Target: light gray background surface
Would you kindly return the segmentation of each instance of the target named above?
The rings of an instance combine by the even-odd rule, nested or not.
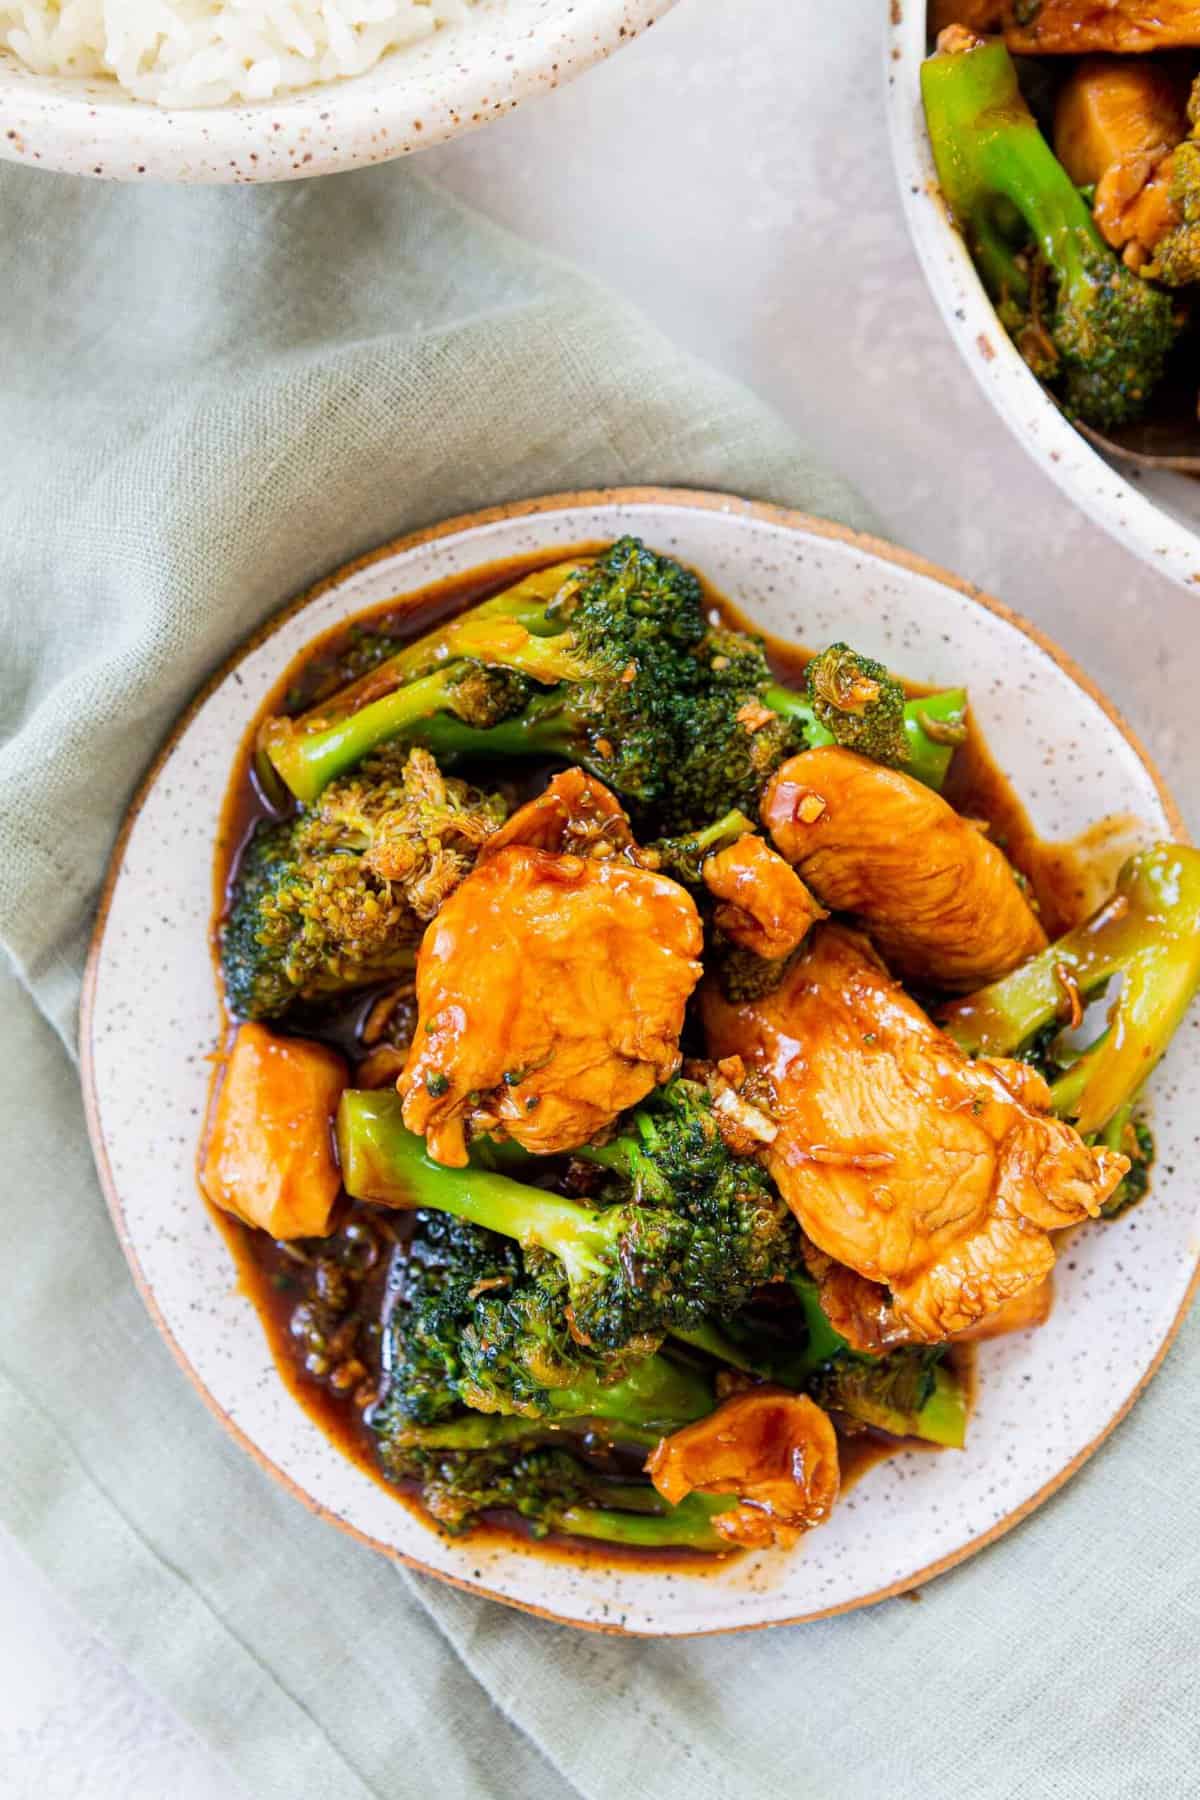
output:
[[[572,259],[640,305],[664,329],[796,418],[874,503],[887,535],[998,594],[1058,638],[1124,710],[1159,760],[1194,831],[1200,811],[1189,777],[1200,763],[1200,709],[1191,696],[1200,647],[1200,600],[1146,570],[1074,510],[1032,465],[989,408],[947,339],[908,244],[889,159],[884,118],[881,44],[887,0],[683,0],[647,37],[587,77],[482,133],[424,155],[421,168],[498,221]],[[132,1681],[103,1645],[86,1632],[11,1544],[0,1537],[0,1797],[10,1800],[236,1800],[228,1778],[186,1728]]]

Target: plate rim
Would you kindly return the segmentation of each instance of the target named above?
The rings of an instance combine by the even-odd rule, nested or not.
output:
[[[868,1607],[923,1586],[998,1541],[1065,1485],[1117,1429],[1160,1369],[1200,1288],[1200,1249],[1183,1297],[1143,1375],[1100,1430],[1040,1488],[996,1522],[944,1556],[883,1587],[835,1605],[777,1619],[667,1632],[575,1617],[500,1592],[481,1582],[437,1568],[349,1523],[304,1488],[265,1453],[231,1417],[202,1380],[172,1332],[144,1273],[126,1226],[122,1200],[109,1161],[96,1090],[94,1004],[112,896],[123,871],[127,843],[139,815],[172,750],[204,704],[247,657],[320,596],[373,564],[431,543],[498,522],[575,509],[645,505],[724,513],[848,545],[872,559],[935,581],[985,609],[1025,635],[1094,701],[1128,744],[1151,779],[1175,842],[1190,842],[1181,815],[1158,767],[1124,716],[1067,652],[1042,630],[999,599],[923,557],[879,537],[796,509],[712,490],[651,485],[572,490],[478,509],[393,538],[339,566],[278,608],[224,658],[176,718],[151,759],[124,812],[104,874],[82,981],[79,1026],[80,1073],[86,1123],[97,1174],[114,1230],[140,1298],[176,1363],[224,1431],[274,1480],[315,1515],[385,1557],[456,1588],[553,1623],[605,1635],[650,1639],[722,1636],[816,1622]]]

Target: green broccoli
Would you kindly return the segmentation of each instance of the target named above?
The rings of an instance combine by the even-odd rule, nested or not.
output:
[[[732,1496],[691,1494],[675,1507],[663,1500],[649,1482],[615,1479],[562,1449],[535,1442],[529,1447],[513,1440],[515,1421],[504,1419],[468,1420],[470,1443],[444,1446],[438,1441],[450,1428],[397,1432],[380,1452],[383,1466],[393,1479],[417,1482],[425,1508],[451,1535],[469,1531],[483,1515],[496,1511],[516,1513],[539,1538],[551,1532],[641,1548],[687,1548],[708,1552],[729,1551],[730,1545],[710,1523],[715,1515],[737,1504]]]
[[[539,1418],[603,1420],[621,1438],[647,1443],[712,1409],[712,1390],[697,1374],[653,1353],[656,1338],[635,1339],[611,1352],[583,1342],[569,1328],[567,1285],[556,1258],[532,1248],[523,1255],[513,1241],[448,1214],[422,1213],[396,1284],[385,1337],[385,1386],[374,1424],[383,1416],[428,1425],[448,1417],[465,1405],[476,1411]]]
[[[905,726],[905,695],[902,685],[883,665],[838,642],[811,659],[805,673],[807,693],[818,721],[837,742],[887,764],[902,764],[908,760]]]
[[[427,750],[384,746],[351,775],[327,788],[317,805],[282,821],[259,821],[240,859],[219,947],[225,990],[231,1010],[241,1018],[277,1018],[297,1000],[309,1001],[412,970],[424,923],[471,865],[478,846],[505,818],[505,801],[443,777]]]
[[[383,741],[422,742],[441,757],[467,755],[560,757],[590,770],[668,833],[689,833],[734,808],[755,812],[763,784],[781,761],[810,742],[832,741],[807,695],[794,694],[775,683],[759,640],[712,623],[699,580],[684,567],[627,537],[569,576],[549,599],[496,597],[412,644],[348,691],[298,719],[276,718],[263,730],[263,750],[292,793],[306,803]],[[966,697],[958,692],[911,703],[905,712],[905,764],[922,779],[940,786],[953,745],[923,729],[922,717],[953,729],[962,719]]]
[[[394,1205],[444,1211],[558,1258],[565,1278],[571,1331],[576,1338],[608,1352],[736,1311],[760,1284],[783,1277],[798,1260],[792,1217],[755,1161],[734,1157],[720,1137],[707,1094],[698,1084],[676,1081],[636,1112],[630,1131],[602,1148],[587,1147],[576,1154],[605,1168],[604,1205],[595,1208],[514,1180],[493,1170],[445,1168],[428,1158],[423,1140],[404,1129],[397,1094],[349,1091],[342,1096],[337,1128],[343,1178],[350,1195]]]
[[[1014,64],[1003,42],[959,34],[922,65],[921,80],[926,120],[943,197],[1007,328],[1031,367],[1057,391],[1066,413],[1104,431],[1139,417],[1159,379],[1180,328],[1172,298],[1129,270],[1102,237],[1084,200],[1044,139],[1020,91]]]
[[[1050,1076],[1054,1109],[1087,1137],[1114,1131],[1122,1137],[1137,1094],[1167,1046],[1200,984],[1200,850],[1168,842],[1133,855],[1120,871],[1114,895],[1087,920],[1000,980],[945,1007],[940,1016],[944,1029],[968,1052],[997,1056],[1015,1055],[1040,1038],[1041,1061]],[[1121,981],[1104,1029],[1083,1053],[1045,1042],[1048,1028],[1099,995],[1115,976]]]
[[[806,1390],[821,1407],[895,1437],[911,1437],[953,1448],[964,1447],[968,1410],[966,1389],[939,1347],[910,1346],[872,1357],[848,1352],[834,1358],[808,1382]]]
[[[685,1342],[749,1376],[808,1394],[825,1409],[893,1436],[915,1438],[960,1449],[965,1441],[968,1401],[965,1387],[941,1347],[905,1346],[876,1356],[853,1350],[833,1327],[821,1308],[817,1283],[798,1271],[788,1278],[797,1307],[743,1315],[718,1329],[708,1322],[685,1336]]]

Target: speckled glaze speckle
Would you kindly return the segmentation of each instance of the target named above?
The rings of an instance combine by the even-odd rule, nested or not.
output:
[[[1073,428],[1029,369],[999,322],[958,232],[950,225],[940,195],[921,104],[919,72],[926,45],[926,0],[892,0],[880,10],[886,19],[885,72],[890,138],[899,187],[912,238],[931,291],[959,351],[997,412],[1043,470],[1094,522],[1157,571],[1192,589],[1200,582],[1200,483],[1177,473],[1109,461]]]
[[[307,1504],[389,1553],[507,1602],[594,1629],[667,1635],[754,1627],[847,1609],[913,1585],[1000,1535],[1072,1473],[1124,1413],[1161,1359],[1193,1285],[1200,1238],[1194,1170],[1200,1160],[1200,1019],[1192,1016],[1153,1082],[1161,1166],[1149,1199],[1124,1220],[1077,1234],[1060,1264],[1059,1304],[1045,1329],[981,1348],[981,1395],[966,1454],[903,1455],[873,1469],[796,1553],[747,1556],[696,1576],[541,1559],[535,1551],[445,1541],[340,1454],[284,1389],[251,1304],[235,1289],[229,1255],[198,1197],[193,1168],[218,1020],[207,941],[214,836],[234,746],[281,671],[314,635],[365,607],[495,559],[632,532],[695,565],[767,628],[810,644],[843,635],[909,673],[940,685],[966,680],[978,718],[1045,837],[1072,838],[1101,813],[1133,814],[1147,840],[1179,833],[1178,818],[1156,775],[1117,718],[1061,655],[993,602],[899,551],[801,516],[720,496],[640,490],[559,497],[456,521],[364,559],[291,607],[221,672],[182,721],[133,806],[114,857],[89,964],[82,1031],[86,1094],[94,1147],[118,1231],[146,1301],[180,1361],[225,1425]]]
[[[635,38],[673,5],[675,0],[482,0],[468,21],[385,56],[375,68],[358,77],[321,84],[272,101],[186,109],[165,108],[134,100],[112,81],[51,79],[33,73],[0,48],[0,156],[30,165],[103,179],[243,183],[303,178],[405,155],[491,121],[525,101],[566,82]]]

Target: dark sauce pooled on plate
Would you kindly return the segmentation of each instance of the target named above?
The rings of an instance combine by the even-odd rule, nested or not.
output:
[[[388,1480],[380,1467],[368,1418],[380,1381],[380,1357],[390,1280],[411,1232],[410,1216],[342,1196],[328,1238],[285,1244],[210,1208],[237,1264],[240,1286],[257,1310],[281,1376],[292,1395],[348,1458],[416,1511],[430,1529],[440,1529],[420,1507],[416,1485]],[[362,673],[391,648],[544,566],[603,546],[581,545],[528,558],[501,560],[361,613],[311,642],[279,679],[239,748],[225,801],[217,842],[211,941],[215,964],[219,931],[242,849],[259,819],[275,814],[254,776],[254,752],[259,722],[274,712],[301,713]],[[945,793],[957,810],[987,822],[990,833],[1029,882],[1052,936],[1086,914],[1128,850],[1130,820],[1103,821],[1076,845],[1045,844],[1036,837],[1022,804],[974,728],[955,758]],[[535,1542],[539,1552],[591,1563],[706,1569],[723,1559],[683,1549],[650,1551],[552,1536]],[[376,994],[368,989],[305,1019],[298,1014],[284,1027],[331,1043],[354,1063],[366,1054],[362,1032]],[[860,1430],[839,1433],[843,1491],[877,1462],[903,1452],[939,1453],[936,1446]],[[788,685],[799,685],[811,652],[768,635],[764,640],[772,669]],[[475,1527],[466,1542],[531,1543],[521,1522],[507,1518]],[[547,770],[531,763],[510,782],[515,803],[541,788]],[[737,610],[709,590],[710,604],[733,626],[755,629]],[[961,1373],[974,1370],[973,1346],[956,1346],[951,1353]],[[913,695],[929,690],[910,683]]]

